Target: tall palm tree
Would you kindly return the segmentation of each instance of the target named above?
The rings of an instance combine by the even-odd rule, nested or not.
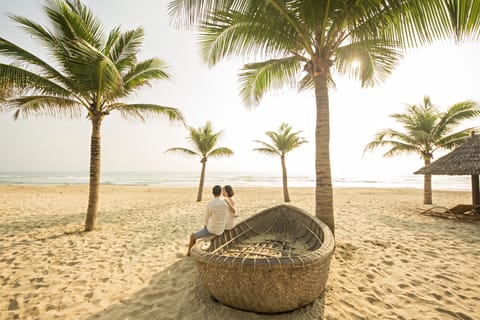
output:
[[[390,116],[405,128],[403,132],[392,129],[383,129],[376,134],[373,140],[365,146],[365,151],[371,151],[377,148],[384,147],[390,148],[384,155],[384,157],[389,157],[401,154],[408,154],[417,153],[424,161],[424,165],[430,164],[433,157],[433,153],[437,150],[451,150],[464,143],[472,131],[478,128],[470,128],[454,132],[453,129],[459,125],[462,121],[476,117],[480,114],[480,110],[477,103],[469,100],[457,103],[449,107],[446,112],[440,112],[438,108],[432,104],[429,97],[425,96],[423,100],[423,104],[408,104],[405,113],[397,113]],[[432,204],[432,179],[430,174],[424,174],[424,204]]]
[[[329,86],[333,85],[333,72],[359,79],[364,87],[372,85],[385,79],[392,71],[401,54],[400,50],[408,46],[416,46],[438,39],[454,36],[459,39],[472,32],[478,39],[480,26],[480,7],[477,0],[377,0],[340,1],[326,0],[172,0],[169,4],[170,14],[177,24],[200,27],[201,47],[205,60],[212,66],[227,57],[246,57],[264,60],[245,65],[240,73],[241,95],[247,104],[258,104],[266,91],[287,86],[295,86],[301,89],[314,89],[316,98],[316,189],[315,193],[316,215],[334,230],[333,199],[330,162]],[[359,68],[351,68],[352,61],[360,62]]]
[[[199,156],[201,160],[200,161],[202,165],[199,184],[199,187],[196,201],[199,202],[202,200],[202,196],[206,170],[206,163],[209,158],[218,158],[232,156],[234,152],[230,149],[225,147],[220,147],[216,148],[216,146],[223,133],[222,131],[217,132],[213,132],[212,126],[210,122],[207,122],[206,125],[197,129],[189,126],[189,135],[187,139],[191,142],[193,149],[178,147],[168,149],[166,152],[177,152],[192,156]]]
[[[167,116],[170,121],[184,121],[180,111],[174,108],[152,104],[134,104],[121,101],[156,79],[169,79],[165,62],[155,57],[138,62],[137,57],[144,38],[144,31],[140,28],[124,32],[118,27],[105,34],[102,29],[100,20],[85,6],[78,2],[56,0],[49,2],[44,6],[44,10],[50,21],[52,28],[44,27],[29,19],[18,16],[10,16],[46,50],[52,61],[48,61],[3,38],[0,38],[0,54],[12,60],[12,64],[0,63],[0,87],[10,92],[15,93],[5,99],[7,108],[14,111],[13,117],[37,115],[80,117],[84,111],[92,125],[90,153],[90,171],[89,194],[85,231],[90,231],[94,229],[97,211],[99,194],[101,138],[101,125],[104,117],[117,110],[123,116],[144,121],[147,116]]]
[[[292,132],[292,127],[286,123],[282,123],[279,128],[278,132],[270,131],[264,132],[271,140],[272,144],[258,140],[253,141],[261,145],[261,147],[255,148],[253,150],[269,155],[280,157],[282,169],[282,175],[284,199],[285,202],[290,202],[290,199],[288,189],[288,182],[285,158],[286,158],[287,153],[297,148],[303,144],[309,142],[304,138],[298,135],[303,131]]]

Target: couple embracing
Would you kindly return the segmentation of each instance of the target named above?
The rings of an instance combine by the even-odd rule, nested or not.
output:
[[[200,230],[192,234],[191,233],[187,255],[189,257],[191,249],[198,239],[211,236],[220,235],[226,230],[232,229],[237,215],[237,210],[235,202],[233,198],[234,192],[230,185],[225,185],[223,188],[219,185],[215,185],[212,190],[212,193],[214,198],[208,203],[205,218],[204,227]]]

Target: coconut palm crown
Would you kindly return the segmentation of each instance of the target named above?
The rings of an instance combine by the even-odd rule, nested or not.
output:
[[[169,120],[183,122],[183,117],[180,111],[174,108],[153,104],[124,102],[128,96],[156,80],[169,79],[166,62],[154,57],[138,62],[137,57],[144,38],[144,31],[140,28],[123,32],[117,26],[107,34],[102,29],[101,21],[85,6],[79,2],[55,0],[47,2],[43,9],[52,27],[45,27],[29,19],[14,15],[9,16],[18,24],[38,43],[38,47],[46,50],[46,55],[51,61],[45,59],[4,38],[0,38],[0,55],[11,60],[10,65],[4,62],[0,63],[0,87],[7,96],[2,97],[6,110],[12,110],[14,119],[31,116],[78,117],[85,115],[92,124],[90,159],[90,173],[89,198],[85,230],[90,231],[94,229],[98,204],[100,175],[101,125],[104,117],[115,111],[128,118],[144,120],[149,116],[166,116]]]
[[[202,196],[206,171],[206,163],[209,158],[215,158],[228,157],[234,154],[231,149],[224,147],[216,147],[223,134],[222,130],[214,133],[211,122],[208,121],[204,126],[197,129],[189,126],[189,134],[188,139],[194,149],[190,149],[181,147],[176,147],[165,150],[168,152],[182,153],[191,156],[198,156],[202,165],[199,184],[199,187],[196,201],[200,202],[202,200]]]
[[[286,123],[282,123],[279,128],[278,132],[270,131],[264,132],[270,139],[272,143],[268,143],[260,140],[253,140],[262,146],[252,150],[268,155],[280,157],[282,170],[282,176],[284,199],[285,202],[290,202],[290,199],[288,189],[288,180],[286,166],[286,155],[303,144],[309,142],[304,138],[298,135],[303,131],[292,132],[292,127]]]
[[[424,161],[425,166],[430,164],[433,157],[434,152],[438,150],[451,150],[463,144],[470,135],[472,131],[478,129],[478,127],[467,128],[459,131],[454,131],[463,121],[474,118],[480,115],[480,111],[479,106],[476,102],[469,100],[457,103],[449,107],[446,112],[441,112],[436,106],[432,104],[429,97],[425,96],[422,104],[407,104],[405,113],[392,114],[391,117],[403,127],[404,131],[399,131],[392,129],[382,129],[375,135],[373,140],[365,146],[365,151],[371,151],[378,148],[387,147],[388,151],[384,154],[384,158],[402,154],[418,154]],[[432,182],[430,174],[424,174],[424,204],[432,204]]]
[[[172,0],[168,5],[174,24],[199,27],[201,49],[206,62],[211,66],[228,57],[240,57],[252,59],[257,62],[245,64],[240,73],[241,96],[248,105],[257,105],[267,91],[287,86],[302,89],[314,89],[316,99],[316,116],[315,166],[316,173],[315,214],[334,231],[333,196],[330,162],[329,88],[334,85],[333,78],[334,74],[350,76],[359,80],[364,87],[373,85],[384,80],[394,69],[405,48],[431,42],[435,40],[453,37],[460,40],[470,36],[477,39],[480,34],[480,7],[477,0],[388,0],[335,1],[331,0]],[[360,63],[358,68],[351,68],[353,61]]]

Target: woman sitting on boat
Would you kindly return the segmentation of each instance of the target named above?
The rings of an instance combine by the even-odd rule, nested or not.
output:
[[[223,188],[223,196],[225,201],[227,205],[227,214],[225,222],[225,230],[230,230],[234,227],[235,223],[235,218],[238,216],[237,211],[236,203],[234,199],[233,200],[234,193],[233,188],[229,185],[225,185]]]

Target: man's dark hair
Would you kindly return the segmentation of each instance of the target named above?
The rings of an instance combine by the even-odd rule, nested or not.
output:
[[[214,196],[220,196],[222,191],[222,187],[219,185],[215,185],[213,188],[212,192]]]

